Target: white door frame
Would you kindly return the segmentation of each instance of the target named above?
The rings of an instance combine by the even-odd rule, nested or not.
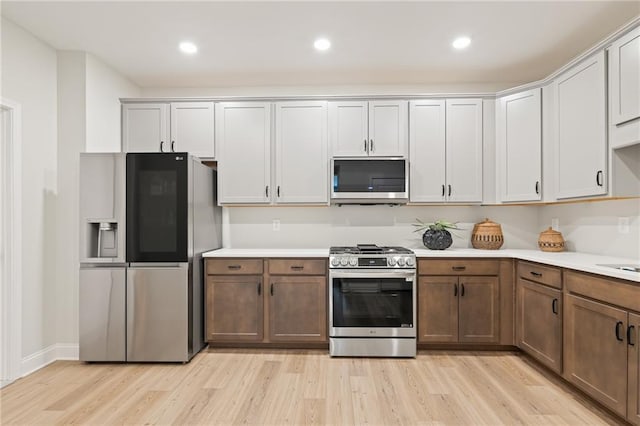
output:
[[[21,134],[21,105],[0,96],[0,119],[5,120],[5,133],[1,139],[5,141],[0,148],[0,173],[2,173],[0,192],[1,224],[2,230],[0,243],[2,248],[1,253],[4,266],[1,270],[0,283],[0,306],[1,310],[0,319],[0,387],[7,385],[20,377],[20,372],[22,345],[22,323],[21,319],[22,303],[22,230]]]

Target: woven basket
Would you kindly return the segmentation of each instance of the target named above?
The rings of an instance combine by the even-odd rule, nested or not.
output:
[[[504,239],[500,225],[486,218],[485,221],[475,224],[472,232],[471,239],[472,246],[477,249],[496,250],[500,248],[504,243]]]
[[[564,251],[565,247],[565,242],[561,233],[552,229],[550,226],[548,229],[540,233],[538,241],[538,245],[541,250],[547,252],[559,252]]]

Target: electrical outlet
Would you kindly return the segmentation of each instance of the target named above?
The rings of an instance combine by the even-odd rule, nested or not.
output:
[[[273,227],[273,231],[280,231],[280,220],[276,219],[274,219],[272,223]]]
[[[621,234],[628,234],[629,232],[629,218],[627,217],[619,217],[618,220],[618,232]]]
[[[558,230],[559,228],[559,219],[557,218],[552,218],[551,221],[551,226],[554,230]]]

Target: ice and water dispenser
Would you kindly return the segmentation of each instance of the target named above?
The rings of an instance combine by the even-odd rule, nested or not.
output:
[[[88,229],[87,236],[88,243],[86,248],[87,250],[87,258],[114,258],[118,257],[118,224],[116,221],[104,220],[99,221],[88,221],[87,225]]]

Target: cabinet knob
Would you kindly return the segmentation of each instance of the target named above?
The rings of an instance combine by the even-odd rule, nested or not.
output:
[[[461,290],[460,291],[460,296],[463,297],[464,297],[465,293],[465,287],[463,283],[461,283],[460,286]]]
[[[629,346],[635,346],[635,343],[632,343],[632,337],[634,333],[635,329],[635,326],[633,325],[629,325],[627,329],[627,342]]]
[[[536,181],[535,186],[535,192],[536,194],[540,194],[540,182],[538,181]]]
[[[175,141],[171,141],[171,152],[175,152],[174,145],[175,145]]]
[[[466,267],[464,266],[452,266],[452,270],[457,271],[462,271],[466,270]]]
[[[269,185],[265,186],[265,197],[268,198],[269,196],[269,186],[267,186]]]
[[[452,187],[449,183],[448,188],[448,196],[451,196],[452,192]]]
[[[367,142],[366,138],[365,140],[364,138],[364,152],[367,152],[367,146],[368,148]]]
[[[374,141],[372,138],[370,141],[370,152],[374,152]]]
[[[164,141],[160,141],[160,152],[164,152],[163,147]]]
[[[598,170],[596,174],[596,185],[602,187],[603,185],[603,172],[602,170]]]
[[[274,285],[275,284],[271,283],[270,288],[270,293],[272,297],[274,294]]]
[[[554,298],[552,302],[552,313],[556,314],[557,316],[558,312],[558,308],[557,310],[558,303],[558,299],[556,298]]]
[[[623,326],[623,322],[621,321],[616,322],[615,331],[616,339],[619,341],[624,341],[620,334],[620,327]]]

